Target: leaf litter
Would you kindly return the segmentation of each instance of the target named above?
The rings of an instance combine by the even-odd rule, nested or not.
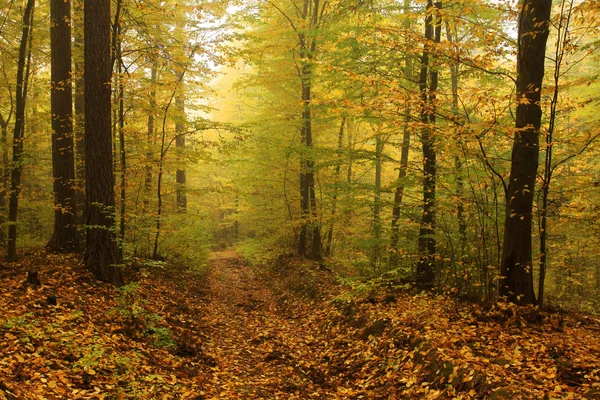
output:
[[[541,399],[600,399],[600,322],[592,316],[543,312],[502,303],[483,305],[461,303],[447,298],[376,288],[364,293],[340,285],[329,268],[291,258],[279,259],[277,268],[269,270],[252,268],[233,251],[213,252],[206,273],[199,273],[177,266],[138,268],[135,283],[119,289],[94,281],[78,257],[38,253],[0,271],[0,399],[287,399]],[[28,270],[37,270],[42,286],[27,285]]]

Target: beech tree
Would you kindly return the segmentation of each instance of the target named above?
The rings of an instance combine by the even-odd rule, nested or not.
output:
[[[25,130],[25,110],[27,99],[29,72],[30,72],[31,48],[31,33],[33,29],[33,17],[35,4],[35,0],[28,0],[23,13],[22,24],[22,32],[19,50],[16,83],[15,122],[13,131],[12,158],[12,166],[11,170],[8,218],[7,259],[10,262],[16,261],[17,255],[16,245],[17,235],[17,222],[19,199],[21,188],[21,179],[23,167],[22,160],[24,147],[23,143]]]
[[[420,115],[423,126],[421,134],[423,161],[423,210],[418,241],[419,260],[416,269],[417,284],[423,289],[432,288],[434,283],[434,259],[436,252],[435,228],[436,224],[436,149],[435,126],[436,118],[435,103],[438,85],[438,72],[437,67],[431,65],[432,48],[435,43],[440,43],[441,33],[441,1],[432,2],[432,0],[427,1],[427,14],[425,22],[425,39],[420,69],[419,86],[421,97],[421,110]]]
[[[508,186],[503,249],[500,270],[500,294],[519,304],[535,304],[532,258],[532,234],[533,202],[539,152],[539,138],[542,114],[540,103],[544,73],[544,65],[552,2],[548,0],[524,0],[521,4],[518,27],[517,77],[516,90],[516,126],[511,161],[511,169]]]
[[[76,251],[78,239],[77,234],[75,176],[73,129],[71,66],[71,30],[70,26],[71,4],[69,0],[51,0],[50,4],[51,12],[51,78],[52,82],[51,93],[52,143],[53,174],[54,180],[54,203],[55,209],[54,230],[48,246],[53,251]]]
[[[117,285],[123,284],[123,275],[118,265],[120,261],[115,234],[115,210],[111,118],[111,41],[110,0],[85,1],[84,8],[84,49],[85,136],[86,182],[87,227],[85,262],[86,267],[92,271],[98,279]]]

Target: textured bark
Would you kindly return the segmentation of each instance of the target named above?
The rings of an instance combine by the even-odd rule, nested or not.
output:
[[[424,125],[421,136],[423,159],[423,208],[418,241],[419,260],[417,264],[416,273],[417,286],[423,289],[431,289],[434,285],[435,274],[434,268],[436,249],[435,231],[436,223],[435,217],[436,185],[436,157],[435,138],[432,126],[436,123],[435,109],[435,99],[438,81],[438,73],[436,69],[430,67],[430,62],[431,43],[439,43],[441,34],[440,16],[441,2],[437,2],[433,5],[432,0],[428,0],[427,5],[428,12],[425,24],[425,40],[419,80],[419,87],[421,95],[421,121]],[[429,85],[426,83],[429,75]]]
[[[48,248],[54,251],[76,251],[78,242],[76,216],[75,168],[73,147],[73,126],[71,68],[71,30],[70,23],[71,5],[70,1],[60,0],[50,0],[51,14],[51,106],[52,130],[52,150],[54,189],[54,205],[55,209],[54,228],[52,236],[48,244]]]
[[[87,232],[86,243],[85,264],[95,275],[97,279],[117,285],[123,284],[122,272],[116,264],[120,262],[115,238],[114,201],[111,122],[111,95],[110,0],[85,1],[84,7],[85,63],[85,136],[86,170]]]
[[[532,267],[532,217],[534,189],[538,165],[539,147],[539,131],[541,123],[542,111],[539,103],[541,95],[546,45],[549,32],[549,21],[552,2],[548,0],[524,0],[521,4],[518,29],[516,130],[513,143],[505,222],[504,240],[500,271],[500,295],[518,304],[535,304]]]
[[[19,51],[16,82],[15,124],[13,129],[12,160],[12,164],[10,184],[9,207],[8,217],[9,223],[7,241],[7,261],[12,262],[16,261],[17,255],[16,249],[18,204],[21,187],[23,144],[25,121],[25,111],[27,95],[27,83],[29,72],[29,62],[31,54],[30,44],[35,0],[28,0],[23,14],[22,27],[22,33]]]

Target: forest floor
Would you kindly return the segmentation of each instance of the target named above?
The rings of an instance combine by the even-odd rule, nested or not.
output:
[[[288,257],[280,258],[272,268],[251,267],[233,251],[212,252],[207,268],[199,271],[157,262],[139,263],[132,283],[118,290],[94,280],[77,257],[38,253],[0,271],[0,399],[448,399],[563,399],[600,398],[600,322],[592,316],[540,312],[533,308],[520,308],[502,303],[483,306],[363,284],[353,288],[340,284],[329,267]],[[26,284],[26,271],[37,270],[41,286]]]

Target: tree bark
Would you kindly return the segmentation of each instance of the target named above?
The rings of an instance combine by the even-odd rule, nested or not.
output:
[[[78,246],[75,180],[75,170],[73,146],[73,126],[71,68],[71,29],[70,24],[71,4],[69,0],[51,0],[50,4],[51,32],[51,105],[52,131],[52,150],[54,189],[54,205],[55,209],[54,228],[53,234],[47,246],[54,251],[63,251],[67,252],[76,251]]]
[[[151,77],[150,84],[151,86],[149,98],[149,107],[147,119],[147,147],[145,173],[144,189],[143,214],[145,215],[149,211],[152,188],[152,163],[154,160],[154,156],[153,145],[154,145],[156,129],[155,130],[156,87],[158,64],[157,60],[153,60],[151,68]]]
[[[175,100],[175,104],[178,111],[178,114],[175,126],[176,136],[176,148],[178,152],[179,160],[179,166],[176,171],[176,194],[177,212],[185,214],[187,211],[186,179],[186,172],[185,168],[181,166],[183,163],[183,153],[185,150],[186,141],[185,140],[185,100],[184,93],[180,92]]]
[[[9,222],[7,241],[7,261],[12,262],[16,261],[17,257],[16,247],[17,233],[17,225],[18,203],[21,187],[23,144],[25,121],[25,111],[27,95],[27,83],[29,72],[28,66],[31,53],[30,40],[32,29],[35,0],[28,0],[23,14],[22,27],[22,33],[19,51],[16,82],[15,124],[13,129],[12,160],[8,218]]]
[[[121,176],[120,185],[119,240],[119,246],[120,258],[123,254],[123,248],[125,244],[126,234],[126,211],[127,189],[127,159],[125,143],[125,125],[124,94],[123,72],[122,67],[123,63],[122,56],[121,24],[117,22],[116,27],[117,40],[116,47],[116,56],[118,65],[117,69],[118,75],[118,122],[119,144],[119,152]]]
[[[512,151],[511,168],[507,194],[504,241],[500,270],[500,295],[517,304],[535,304],[532,267],[532,216],[534,189],[538,165],[539,147],[539,132],[542,114],[540,104],[546,45],[549,32],[549,21],[552,2],[548,0],[522,0],[518,28],[517,81],[517,94],[516,127]]]
[[[407,174],[411,132],[409,128],[409,124],[411,116],[411,110],[410,103],[407,102],[404,112],[404,117],[403,136],[402,140],[400,165],[398,175],[398,180],[394,194],[394,200],[392,210],[391,235],[391,245],[392,253],[390,259],[391,264],[397,264],[398,260],[399,240],[400,236],[399,227],[400,214],[405,185],[403,181]],[[406,52],[405,57],[405,67],[404,76],[407,83],[412,82],[413,70],[413,63],[410,55]],[[410,0],[404,0],[403,8],[404,18],[404,28],[408,31],[410,28],[410,19],[408,15],[410,8]]]
[[[439,43],[441,34],[440,16],[441,2],[432,4],[432,0],[428,0],[427,5],[428,12],[425,23],[425,40],[420,72],[419,85],[421,96],[421,121],[423,125],[421,140],[422,144],[424,177],[423,182],[423,208],[418,241],[419,260],[417,264],[416,273],[417,286],[422,289],[430,289],[434,287],[435,273],[434,268],[436,249],[435,230],[436,222],[435,218],[436,184],[436,157],[435,138],[433,129],[436,119],[434,108],[438,79],[437,69],[430,67],[429,62],[432,43]],[[429,74],[429,86],[426,82]]]
[[[317,218],[317,206],[315,194],[315,181],[314,176],[315,162],[310,154],[302,154],[300,179],[301,213],[302,223],[299,238],[298,253],[302,256],[318,259],[322,259],[322,248],[320,228]],[[302,114],[301,139],[307,153],[309,153],[313,147],[312,118],[311,105],[312,100],[313,58],[317,48],[317,42],[312,33],[298,32],[300,63],[298,70],[301,83]],[[304,0],[301,17],[307,24],[309,30],[316,29],[319,21],[320,5],[318,0]]]
[[[85,1],[84,7],[85,65],[85,138],[86,172],[87,232],[86,243],[85,264],[95,275],[97,279],[117,285],[123,285],[123,277],[121,269],[115,264],[120,263],[115,235],[114,199],[111,122],[111,41],[110,0]]]
[[[333,234],[337,209],[338,191],[339,178],[341,173],[343,146],[344,129],[346,122],[347,117],[343,116],[340,126],[338,138],[337,160],[337,164],[335,170],[335,186],[332,200],[331,219],[330,225],[326,235],[326,243],[324,251],[325,256],[332,256],[332,250]]]
[[[74,130],[75,152],[75,162],[76,192],[78,217],[77,222],[81,227],[85,224],[87,212],[86,213],[85,175],[85,123],[84,114],[85,110],[84,97],[84,55],[83,0],[73,0],[73,48],[74,70],[73,78],[74,82]],[[86,230],[80,229],[79,234],[82,235]],[[83,238],[79,241],[83,242]]]

